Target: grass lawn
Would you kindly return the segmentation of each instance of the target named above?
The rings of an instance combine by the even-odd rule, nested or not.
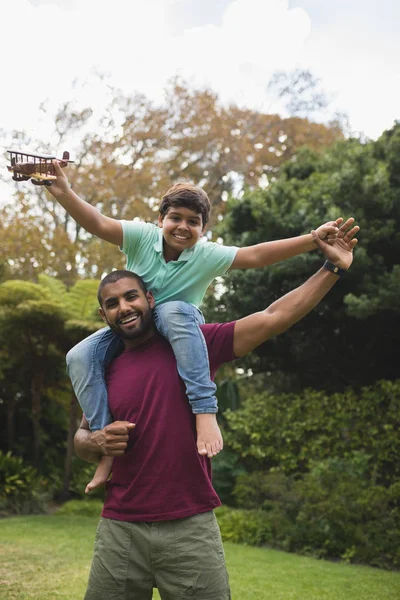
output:
[[[60,599],[77,600],[83,598],[89,571],[97,518],[77,516],[51,516],[16,517],[0,521],[0,600],[23,600],[27,599],[50,600]],[[266,549],[246,547],[227,543],[225,547],[233,600],[394,600],[400,597],[400,573],[370,568],[327,562]],[[160,598],[155,591],[153,599]]]

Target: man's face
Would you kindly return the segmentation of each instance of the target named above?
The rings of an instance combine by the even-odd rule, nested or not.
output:
[[[145,293],[141,288],[138,281],[133,278],[122,278],[116,282],[105,285],[101,293],[102,301],[102,306],[99,310],[101,316],[113,331],[117,335],[123,339],[126,347],[131,347],[148,339],[154,332],[154,326],[152,312],[155,303],[151,292]]]
[[[202,221],[202,215],[197,213],[193,210],[183,207],[170,207],[164,217],[159,216],[158,223],[163,231],[163,236],[166,243],[170,248],[179,253],[186,249],[195,245],[204,233],[204,229]]]

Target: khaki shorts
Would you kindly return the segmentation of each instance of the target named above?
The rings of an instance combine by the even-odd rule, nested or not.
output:
[[[126,522],[101,518],[96,534],[94,554],[85,600],[152,600],[152,588],[158,588],[162,600],[227,600],[231,599],[224,554],[219,527],[213,511],[183,519],[159,522]]]

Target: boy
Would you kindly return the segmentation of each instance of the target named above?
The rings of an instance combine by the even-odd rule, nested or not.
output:
[[[178,371],[186,386],[187,395],[196,419],[198,453],[213,457],[223,448],[221,433],[216,421],[217,403],[215,395],[216,387],[210,378],[207,349],[199,324],[204,322],[199,306],[208,287],[215,277],[222,275],[230,268],[249,268],[262,267],[316,248],[311,234],[289,239],[263,243],[245,248],[229,247],[209,242],[199,243],[205,231],[210,211],[210,203],[207,195],[202,189],[190,184],[180,183],[173,186],[163,197],[159,210],[158,227],[149,223],[121,221],[104,216],[95,208],[81,199],[71,189],[63,171],[56,160],[54,164],[57,179],[48,190],[77,222],[89,232],[120,247],[127,257],[127,268],[141,276],[156,298],[155,319],[158,331],[168,339],[177,358]],[[67,354],[67,367],[75,391],[91,430],[103,429],[112,419],[108,407],[106,386],[104,380],[104,369],[118,352],[120,342],[110,329],[103,329],[84,340]],[[92,481],[86,488],[87,492],[106,481],[111,469],[110,457],[103,457]],[[130,311],[128,307],[121,312],[120,322],[127,330],[132,322],[132,335],[137,335],[137,321],[144,316]],[[322,225],[316,230],[320,239],[336,234],[342,218]]]

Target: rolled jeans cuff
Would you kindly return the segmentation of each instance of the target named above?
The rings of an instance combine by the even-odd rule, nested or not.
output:
[[[216,398],[208,398],[202,400],[191,402],[192,412],[194,414],[214,414],[218,413],[218,407]]]

